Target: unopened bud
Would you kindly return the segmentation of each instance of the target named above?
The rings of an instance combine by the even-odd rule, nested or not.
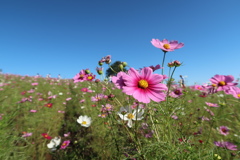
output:
[[[120,64],[119,67],[122,71],[124,67],[123,68],[123,64]]]
[[[97,79],[96,78],[95,83],[99,83],[100,81],[101,80]]]
[[[123,67],[126,67],[127,66],[127,62],[122,62]]]
[[[104,64],[100,61],[98,62],[99,66],[102,66]]]
[[[86,69],[85,72],[86,74],[90,74],[91,73],[89,69]]]
[[[102,76],[103,72],[102,70],[98,70],[97,72],[100,76],[101,74]]]

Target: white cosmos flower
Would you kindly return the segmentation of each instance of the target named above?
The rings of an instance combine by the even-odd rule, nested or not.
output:
[[[85,115],[83,116],[79,116],[79,118],[77,120],[78,123],[82,125],[81,126],[85,127],[89,127],[90,126],[92,121],[91,122],[91,117],[89,117]]]
[[[145,117],[141,116],[144,114],[144,110],[142,109],[135,110],[137,109],[132,110],[132,108],[127,106],[128,107],[121,107],[119,112],[118,113],[119,117],[123,120],[127,121],[129,122],[127,124],[130,129],[132,126],[132,120],[141,120]],[[126,114],[121,114],[124,112]]]
[[[51,140],[49,144],[47,144],[47,146],[50,150],[51,148],[51,151],[55,151],[57,146],[59,146],[61,142],[61,138],[60,137],[56,137],[52,139]]]

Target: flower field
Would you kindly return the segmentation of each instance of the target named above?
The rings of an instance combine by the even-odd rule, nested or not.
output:
[[[102,66],[107,64],[111,69],[111,56],[103,57],[98,63],[97,72],[102,77],[100,81],[89,69],[83,69],[71,79],[65,79],[36,76],[24,76],[8,74],[0,74],[0,159],[7,160],[80,160],[101,159],[106,160],[110,159],[133,160],[158,160],[162,159],[179,160],[187,159],[192,160],[199,159],[203,160],[232,159],[240,159],[240,90],[235,77],[228,75],[215,75],[209,77],[210,83],[201,85],[188,86],[184,84],[184,78],[179,82],[174,81],[174,72],[182,63],[176,60],[165,65],[165,56],[170,52],[182,48],[184,44],[173,41],[153,39],[151,43],[163,53],[163,60],[161,65],[146,67],[140,69],[130,68],[126,62],[121,62],[120,68],[129,67],[126,71],[117,72],[106,80]],[[162,69],[162,74],[153,73],[158,69]],[[169,68],[168,76],[164,73]]]

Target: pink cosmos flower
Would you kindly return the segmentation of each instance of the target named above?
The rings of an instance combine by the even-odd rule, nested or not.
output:
[[[82,88],[81,91],[84,92],[88,92],[88,88]]]
[[[224,142],[218,141],[219,142],[214,142],[214,143],[216,146],[225,148],[231,150],[237,150],[237,146],[232,143],[228,142]]]
[[[181,97],[179,96],[183,95],[182,88],[177,88],[173,90],[170,94],[171,97],[176,98]]]
[[[32,93],[36,90],[33,89],[28,90],[30,91],[26,91],[29,93]]]
[[[30,110],[29,112],[30,112],[34,113],[38,111],[36,110]]]
[[[152,64],[152,66],[148,66],[153,70],[153,72],[156,70],[161,69],[160,65],[159,64],[154,67]]]
[[[116,75],[118,76],[113,76],[112,79],[112,81],[118,89],[123,89],[123,86],[126,86],[124,82],[125,77],[127,77],[127,74],[124,72],[120,72]]]
[[[156,102],[159,102],[165,100],[166,95],[163,91],[167,91],[167,87],[165,84],[159,83],[163,81],[163,76],[158,74],[152,74],[153,72],[151,68],[147,67],[144,67],[140,72],[140,73],[133,68],[129,68],[128,74],[120,73],[120,77],[118,73],[117,79],[116,77],[113,82],[116,86],[117,87],[123,88],[123,92],[127,94],[127,95],[131,95],[140,102],[146,103],[150,103],[150,99]]]
[[[203,91],[204,89],[204,87],[200,85],[196,85],[189,87],[193,89],[195,90],[198,90]]]
[[[22,138],[23,137],[24,138],[32,136],[32,133],[23,132]]]
[[[220,134],[224,135],[225,136],[229,134],[229,128],[225,126],[220,126],[219,129]]]
[[[240,99],[240,88],[239,88],[235,86],[233,87],[231,87],[229,91],[228,89],[227,95],[228,94],[234,95],[232,96],[238,99]]]
[[[151,43],[153,43],[151,44],[157,48],[159,48],[163,50],[164,52],[173,51],[176,49],[182,48],[184,45],[183,43],[178,43],[178,41],[174,40],[169,42],[167,39],[163,39],[161,42],[159,39],[152,39]]]
[[[97,94],[96,96],[92,96],[91,99],[92,102],[96,102],[102,100],[104,98],[108,98],[103,94]]]
[[[219,107],[218,104],[211,103],[209,102],[205,102],[205,104],[211,107]]]
[[[35,86],[39,85],[37,84],[39,83],[33,83],[30,85]]]
[[[92,74],[87,74],[86,76],[86,80],[89,81],[93,81],[95,79],[96,75],[94,75],[91,73]]]
[[[64,137],[68,137],[70,134],[70,132],[69,132],[65,134],[64,133]]]
[[[217,87],[217,91],[223,91],[227,92],[230,88],[237,85],[237,83],[231,83],[234,81],[234,77],[230,75],[227,76],[223,75],[216,75],[209,80],[212,82],[212,86]]]
[[[81,70],[80,72],[73,77],[74,83],[81,82],[82,82],[86,80],[86,76],[84,75],[86,75],[85,70]]]
[[[67,100],[65,101],[69,101],[73,98],[70,97],[65,99]]]
[[[85,102],[85,99],[83,99],[78,102],[83,103]]]
[[[64,149],[70,144],[70,140],[66,140],[68,141],[64,141],[61,146],[60,149]]]

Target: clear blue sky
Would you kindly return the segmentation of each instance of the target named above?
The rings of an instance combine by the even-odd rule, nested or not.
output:
[[[184,43],[184,47],[173,52],[167,52],[166,63],[174,60],[178,60],[185,63],[182,67],[178,67],[174,78],[178,79],[180,74],[188,76],[187,81],[189,85],[195,82],[201,84],[208,81],[214,74],[232,75],[239,78],[240,44],[240,0],[174,0],[170,1],[154,0],[33,0],[0,0],[0,67],[4,73],[8,73],[24,75],[35,75],[38,73],[44,76],[49,73],[55,78],[59,73],[64,78],[72,78],[82,69],[88,68],[94,73],[100,59],[107,55],[112,55],[112,61],[120,60],[125,61],[132,67],[137,69],[146,66],[161,64],[163,55],[162,51],[154,47],[150,42],[152,38],[161,39],[177,40]]]

